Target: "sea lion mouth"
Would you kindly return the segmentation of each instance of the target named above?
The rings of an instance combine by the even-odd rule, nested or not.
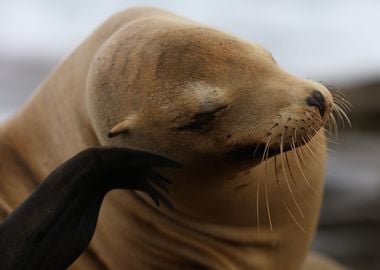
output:
[[[253,144],[248,144],[234,145],[231,150],[226,153],[229,158],[248,161],[249,160],[258,160],[262,159],[263,160],[271,157],[281,153],[281,149],[280,146],[266,147],[266,144],[262,143],[257,143]],[[292,150],[291,144],[285,144],[282,149],[282,153]]]

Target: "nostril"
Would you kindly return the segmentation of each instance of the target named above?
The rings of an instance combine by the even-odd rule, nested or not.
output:
[[[310,106],[314,106],[318,108],[321,115],[322,116],[324,116],[326,108],[325,101],[325,100],[321,92],[317,90],[314,90],[311,94],[306,100],[307,104]]]

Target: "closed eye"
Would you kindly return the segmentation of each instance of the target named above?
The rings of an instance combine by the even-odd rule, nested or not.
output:
[[[212,124],[216,117],[216,113],[227,108],[227,105],[223,105],[215,109],[208,111],[199,112],[193,115],[189,122],[176,128],[179,131],[186,131],[184,130],[193,131],[204,131]]]

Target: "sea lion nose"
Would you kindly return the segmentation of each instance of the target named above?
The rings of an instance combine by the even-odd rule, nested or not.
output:
[[[306,100],[308,106],[313,106],[317,107],[322,117],[323,117],[325,113],[326,107],[325,99],[320,91],[316,90],[314,90],[311,94]]]

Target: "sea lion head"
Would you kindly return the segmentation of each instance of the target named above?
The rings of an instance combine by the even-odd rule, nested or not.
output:
[[[303,144],[310,140],[316,132],[325,126],[333,109],[333,99],[328,89],[319,83],[298,78],[287,73],[278,65],[270,53],[260,45],[247,42],[213,29],[193,24],[179,24],[170,20],[161,20],[156,23],[158,31],[152,31],[152,21],[147,20],[122,28],[107,40],[99,50],[92,63],[87,79],[87,102],[91,120],[100,142],[105,145],[116,145],[142,149],[162,153],[176,159],[186,167],[195,169],[204,167],[216,162],[226,164],[226,168],[234,164],[245,164],[251,166],[258,163],[263,159]]]

